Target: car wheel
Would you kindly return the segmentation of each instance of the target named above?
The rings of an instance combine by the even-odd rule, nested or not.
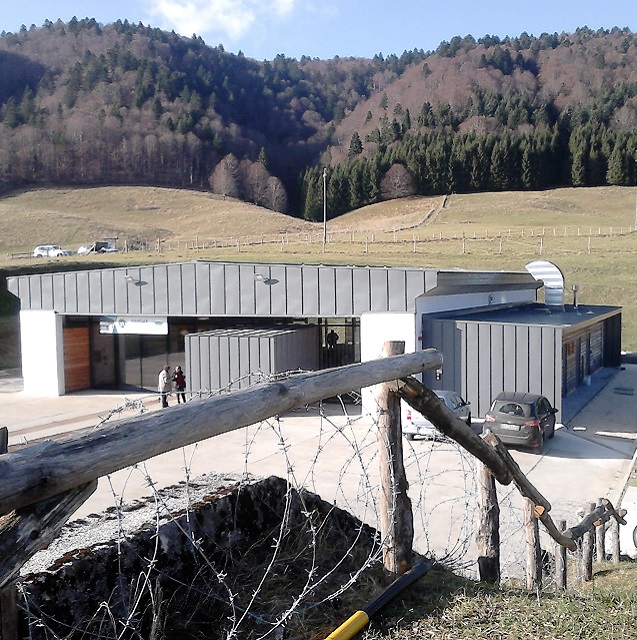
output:
[[[471,413],[469,413],[467,418],[466,421],[467,426],[471,427],[472,425],[472,418]]]
[[[551,439],[554,437],[555,433],[555,423],[553,423],[552,427],[551,425],[550,433],[548,436],[549,439]]]
[[[415,435],[413,434],[404,434],[406,439],[409,441],[413,441],[415,439]]]
[[[540,442],[534,447],[533,448],[533,453],[540,455],[543,452],[545,436],[543,432],[541,435]]]

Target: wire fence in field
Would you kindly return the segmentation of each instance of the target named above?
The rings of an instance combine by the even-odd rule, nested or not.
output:
[[[331,231],[324,236],[320,233],[285,233],[212,239],[200,238],[174,240],[158,238],[154,241],[147,239],[138,244],[146,250],[154,248],[158,252],[169,250],[188,250],[199,251],[230,248],[240,252],[244,250],[253,252],[259,246],[277,246],[281,253],[300,247],[322,246],[325,238],[325,251],[344,245],[355,246],[364,253],[370,252],[374,246],[390,249],[392,245],[407,247],[413,253],[426,250],[432,243],[457,244],[457,252],[466,253],[478,244],[486,242],[491,247],[497,243],[499,252],[508,247],[515,251],[524,246],[531,252],[542,253],[545,249],[543,244],[551,239],[569,239],[577,246],[576,238],[580,238],[580,250],[594,251],[593,238],[608,238],[630,235],[635,227],[599,226],[556,226],[551,227],[511,227],[499,229],[475,229],[468,231],[420,230],[409,233],[405,229],[385,230],[375,232],[355,230]]]
[[[48,606],[37,588],[39,578],[31,576],[20,585],[20,605],[27,614],[31,638],[70,637],[123,638],[158,638],[179,632],[181,637],[252,638],[310,637],[307,626],[316,626],[317,611],[334,618],[344,594],[374,586],[368,575],[381,575],[383,542],[380,538],[379,473],[376,415],[363,412],[357,393],[270,418],[247,428],[229,432],[119,472],[100,481],[101,507],[109,505],[112,538],[117,550],[104,564],[121,568],[130,554],[135,553],[138,571],[134,576],[121,570],[108,595],[84,611],[81,622],[64,623],[60,606]],[[473,457],[453,441],[444,439],[404,441],[404,457],[414,518],[414,550],[468,577],[476,577],[476,464]],[[218,495],[227,494],[224,482],[240,495],[259,478],[282,477],[286,488],[268,508],[277,512],[278,525],[263,528],[248,545],[236,534],[236,550],[230,542],[234,533],[229,529],[223,554],[214,533],[195,528],[197,507],[210,500],[201,494],[203,483],[196,479],[205,473],[219,480]],[[500,487],[502,578],[517,580],[524,574],[524,538],[521,499],[511,487]],[[190,566],[170,575],[161,564],[164,527],[170,525],[182,530]],[[78,553],[64,547],[64,535],[57,548],[35,557],[25,569],[27,573]],[[116,408],[96,424],[145,412],[149,403],[156,407],[156,396],[147,402],[135,402]],[[178,469],[183,496],[177,506],[163,493],[169,466]],[[125,550],[132,533],[131,517],[135,526],[152,530],[139,551]],[[139,498],[139,486],[149,498],[143,524],[130,515],[143,510],[126,506]],[[224,390],[202,390],[191,401],[230,391]],[[343,528],[350,529],[344,538],[335,535]],[[342,512],[353,515],[344,526]],[[189,625],[180,628],[175,616]],[[83,536],[81,544],[88,547],[89,541]],[[309,494],[320,496],[320,503]]]

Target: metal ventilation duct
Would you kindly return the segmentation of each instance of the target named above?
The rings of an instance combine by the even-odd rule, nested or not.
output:
[[[544,283],[545,295],[545,305],[552,307],[560,307],[562,310],[564,306],[564,277],[562,272],[553,262],[538,260],[527,264],[526,268],[535,279]]]

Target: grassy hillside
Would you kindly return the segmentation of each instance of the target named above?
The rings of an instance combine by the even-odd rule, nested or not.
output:
[[[623,348],[637,351],[637,251],[634,230],[637,188],[604,187],[528,192],[489,193],[395,200],[376,204],[328,221],[328,242],[323,252],[321,223],[311,223],[229,199],[225,200],[200,192],[134,187],[106,187],[74,190],[51,189],[35,190],[0,199],[0,257],[10,252],[31,250],[36,243],[51,242],[74,248],[85,242],[107,235],[119,235],[120,241],[162,237],[173,250],[151,251],[65,259],[66,266],[77,269],[94,263],[132,261],[139,262],[189,260],[195,259],[431,266],[445,268],[520,270],[531,260],[546,259],[555,262],[565,273],[568,301],[572,284],[578,284],[580,302],[624,306]],[[62,268],[62,262],[24,259],[2,262],[5,271],[28,268]],[[217,246],[195,251],[185,244],[197,236],[201,245],[205,239],[218,239]]]

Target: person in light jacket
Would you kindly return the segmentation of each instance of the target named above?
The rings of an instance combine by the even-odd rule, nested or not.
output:
[[[160,394],[161,404],[162,408],[168,407],[168,394],[171,390],[171,379],[169,373],[170,369],[170,365],[165,365],[159,374],[158,381],[158,391]]]

